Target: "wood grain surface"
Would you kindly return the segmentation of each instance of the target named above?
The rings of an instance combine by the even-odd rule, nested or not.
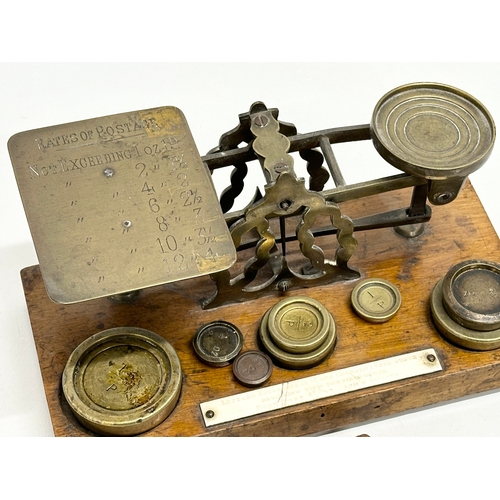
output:
[[[71,305],[56,304],[47,297],[38,265],[26,268],[21,274],[55,436],[89,436],[93,435],[77,422],[61,393],[61,375],[70,354],[84,339],[102,330],[120,326],[132,326],[148,329],[162,336],[172,344],[180,357],[183,374],[182,392],[176,408],[164,422],[143,436],[295,436],[321,433],[500,387],[500,351],[474,352],[454,346],[441,337],[432,322],[429,298],[435,284],[455,263],[472,258],[500,261],[499,240],[472,186],[468,183],[455,201],[448,205],[433,208],[433,214],[422,235],[408,240],[389,228],[355,233],[359,245],[349,263],[365,277],[385,278],[395,284],[401,291],[402,305],[397,315],[387,323],[371,324],[358,317],[351,308],[350,295],[358,280],[292,291],[285,295],[275,292],[260,299],[203,310],[200,303],[214,292],[214,285],[209,276],[144,290],[134,304],[117,304],[105,298]],[[200,402],[253,390],[242,386],[233,378],[231,366],[215,368],[203,364],[195,355],[191,345],[192,338],[198,327],[212,320],[225,320],[237,325],[245,336],[244,350],[258,348],[257,333],[262,315],[284,296],[306,295],[322,302],[331,313],[336,323],[338,338],[333,354],[317,367],[305,370],[292,370],[276,367],[267,386],[427,348],[435,348],[443,367],[443,371],[282,409],[209,428],[205,427],[199,407]],[[342,212],[354,218],[409,205],[411,190],[370,197],[341,205]],[[336,247],[335,238],[323,237],[317,241],[323,248]]]

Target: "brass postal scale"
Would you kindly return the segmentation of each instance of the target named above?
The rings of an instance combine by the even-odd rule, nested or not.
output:
[[[205,156],[200,156],[182,111],[171,106],[120,114],[22,132],[9,139],[9,152],[40,264],[22,270],[21,274],[55,435],[242,436],[311,435],[500,387],[500,249],[497,237],[467,178],[487,161],[495,141],[495,123],[486,108],[467,92],[440,83],[413,83],[389,91],[376,104],[369,124],[299,134],[294,124],[280,120],[278,109],[256,102]],[[384,160],[396,168],[393,176],[348,185],[334,153],[335,144],[369,140]],[[244,209],[233,210],[248,174],[258,168],[266,180]],[[231,169],[230,184],[218,195],[211,178],[217,169]],[[310,178],[298,177],[293,165],[303,162]],[[330,179],[336,187],[324,189]]]

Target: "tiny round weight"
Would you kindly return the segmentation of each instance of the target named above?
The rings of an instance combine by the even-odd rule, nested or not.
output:
[[[468,329],[486,331],[496,330],[500,328],[500,264],[481,260],[468,260],[457,264],[450,269],[444,277],[442,285],[443,304],[449,316],[456,322]]]
[[[443,277],[435,286],[431,295],[431,310],[434,323],[441,335],[455,345],[469,349],[479,351],[486,351],[500,348],[500,329],[486,331],[482,331],[470,329],[463,326],[454,321],[449,315],[446,310],[443,303]]]
[[[218,367],[227,366],[240,352],[242,348],[244,339],[242,334],[236,326],[228,322],[222,321],[216,321],[206,324],[198,329],[193,338],[193,347],[198,357],[205,363],[211,366]]]
[[[382,323],[390,320],[396,314],[400,307],[402,302],[401,295],[398,288],[387,280],[376,278],[368,278],[358,283],[354,288],[351,294],[351,300],[353,308],[360,317],[368,321],[375,323]]]
[[[70,355],[62,375],[62,387],[65,398],[76,417],[85,427],[98,434],[120,436],[128,436],[143,433],[160,424],[174,409],[181,391],[182,375],[180,361],[173,347],[162,337],[145,329],[129,327],[119,327],[100,332],[90,337],[79,345]]]
[[[234,361],[233,366],[233,373],[236,379],[243,385],[247,387],[258,387],[266,383],[271,376],[273,369],[273,364],[270,358],[263,352],[255,350],[242,352]]]

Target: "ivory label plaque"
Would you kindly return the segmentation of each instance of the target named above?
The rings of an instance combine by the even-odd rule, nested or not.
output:
[[[253,390],[239,394],[218,399],[200,404],[200,408],[207,427],[248,417],[275,410],[379,385],[435,372],[443,370],[434,348],[421,351],[405,354],[333,371],[276,385]]]

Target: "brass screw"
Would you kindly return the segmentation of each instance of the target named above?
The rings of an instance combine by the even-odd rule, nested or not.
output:
[[[254,118],[254,124],[258,126],[259,127],[263,127],[267,126],[269,122],[268,118],[264,115],[260,115]]]
[[[290,288],[291,284],[292,283],[288,280],[281,280],[278,284],[277,286],[278,288],[281,292],[285,292]]]
[[[276,173],[280,173],[288,171],[289,167],[287,164],[280,162],[281,163],[276,163],[274,166],[274,170]]]
[[[448,192],[442,192],[444,193],[437,194],[435,197],[435,202],[443,204],[445,203],[453,197],[452,193]]]
[[[286,211],[287,210],[290,208],[293,202],[290,200],[286,199],[282,201],[281,201],[279,205],[279,206],[281,209]]]

